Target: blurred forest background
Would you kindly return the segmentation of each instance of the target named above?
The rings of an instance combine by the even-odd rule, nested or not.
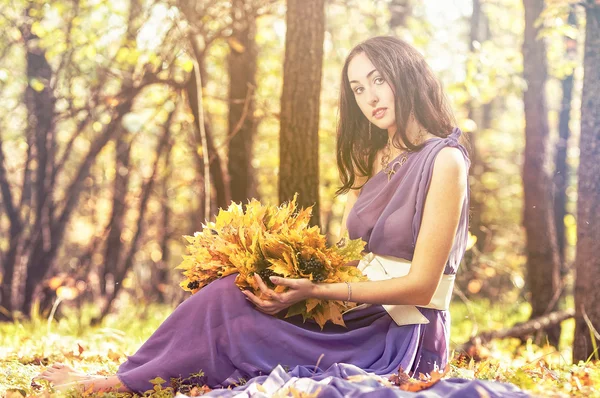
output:
[[[8,322],[39,315],[56,318],[75,312],[83,324],[95,324],[134,305],[141,308],[157,302],[173,307],[187,296],[178,286],[185,240],[231,201],[246,202],[249,197],[273,204],[289,199],[298,190],[301,206],[315,205],[313,222],[336,241],[346,197],[334,195],[339,185],[335,149],[338,98],[343,60],[354,45],[374,35],[395,35],[418,47],[443,83],[455,111],[459,126],[471,139],[471,233],[469,249],[459,270],[454,302],[466,310],[452,316],[471,338],[481,332],[474,323],[460,325],[463,320],[499,307],[497,328],[523,339],[535,332],[536,341],[558,345],[561,321],[569,342],[574,342],[574,359],[596,358],[600,324],[599,291],[593,287],[600,269],[600,75],[600,0],[464,0],[419,2],[414,0],[126,0],[65,0],[45,1],[0,0],[0,94],[0,319]],[[512,314],[522,321],[537,319],[508,330]]]

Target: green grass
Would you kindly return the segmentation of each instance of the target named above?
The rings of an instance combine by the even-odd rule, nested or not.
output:
[[[93,308],[87,308],[80,313],[72,309],[64,308],[65,316],[58,321],[50,321],[38,317],[25,321],[0,324],[0,395],[15,398],[23,396],[48,396],[31,388],[31,379],[47,365],[57,361],[64,362],[86,373],[99,374],[114,374],[127,355],[134,352],[152,333],[169,314],[173,308],[156,305],[140,305],[121,309],[121,314],[110,314],[99,327],[85,326],[95,313]],[[550,347],[537,347],[529,341],[522,346],[517,338],[494,341],[478,351],[482,361],[467,360],[456,352],[448,376],[511,382],[539,396],[559,396],[600,397],[596,386],[600,386],[600,361],[571,365],[571,345],[574,327],[573,319],[563,322],[563,333],[558,351]],[[530,310],[526,303],[494,304],[484,300],[466,303],[458,301],[452,303],[451,311],[452,317],[451,348],[468,340],[473,332],[508,327],[515,323],[527,320]],[[154,397],[173,397],[173,390],[160,390],[148,394]],[[82,396],[71,391],[67,396]],[[59,396],[49,390],[51,396]]]
[[[519,339],[513,338],[492,341],[477,352],[482,358],[479,362],[465,361],[460,357],[460,353],[455,352],[451,375],[461,377],[510,382],[539,396],[559,396],[600,397],[600,362],[590,361],[572,365],[572,344],[575,325],[574,318],[561,322],[562,331],[558,349],[550,346],[538,347],[529,340],[523,345]],[[455,300],[451,305],[452,322],[451,337],[451,347],[456,347],[465,342],[479,331],[496,330],[508,328],[516,323],[528,320],[531,312],[530,304],[524,302],[504,303],[492,303],[487,300],[480,300],[467,303]],[[568,301],[567,305],[573,304]]]

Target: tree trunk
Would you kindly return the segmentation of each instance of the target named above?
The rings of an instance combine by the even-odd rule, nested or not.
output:
[[[100,289],[103,296],[109,291],[114,290],[114,279],[119,266],[122,249],[121,235],[124,227],[125,214],[127,209],[126,198],[130,173],[130,155],[132,144],[132,134],[125,129],[123,133],[116,142],[115,165],[115,176],[113,192],[112,212],[108,227],[108,235],[105,246],[104,263],[104,268],[100,282]]]
[[[568,186],[570,173],[567,161],[567,156],[568,142],[570,134],[569,126],[574,75],[574,70],[570,70],[568,74],[562,79],[562,98],[560,115],[559,120],[559,139],[556,146],[554,184],[554,213],[558,248],[561,265],[561,276],[567,273],[564,255],[565,239],[565,226],[564,219],[567,213],[566,208],[567,197],[566,192]],[[564,38],[567,59],[573,59],[577,52],[577,41],[569,37]],[[576,20],[575,13],[571,11],[568,18],[570,24],[575,26]]]
[[[393,33],[397,28],[407,28],[407,20],[412,14],[412,7],[411,0],[392,0],[388,6],[390,14],[390,28]]]
[[[541,26],[534,26],[544,7],[544,0],[524,0],[525,16],[525,27],[523,48],[524,76],[527,83],[527,88],[524,93],[525,131],[526,137],[523,174],[524,196],[524,222],[527,244],[527,283],[531,294],[532,318],[538,317],[557,308],[560,285],[560,267],[553,214],[552,186],[549,174],[545,168],[548,157],[548,138],[549,132],[545,91],[545,85],[547,74],[546,48],[543,40],[537,38]],[[560,336],[560,326],[547,330],[548,341],[556,347]]]
[[[279,202],[291,200],[297,191],[298,195],[298,206],[303,207],[313,206],[311,225],[319,225],[319,164],[318,160],[319,104],[321,84],[325,19],[324,0],[288,0],[286,43],[283,86],[281,99],[280,140]]]
[[[595,346],[600,346],[599,332],[600,328],[600,290],[597,285],[600,268],[600,165],[600,100],[600,88],[600,5],[597,0],[586,2],[586,33],[581,111],[580,161],[578,172],[577,241],[575,295],[576,323],[573,350],[574,362],[587,360],[594,351],[592,338],[596,340]]]
[[[0,255],[0,269],[2,272],[2,280],[0,284],[0,320],[9,320],[13,309],[12,304],[12,297],[15,266],[19,244],[23,227],[18,211],[13,202],[12,194],[4,165],[4,154],[2,146],[2,140],[0,135],[0,188],[2,195],[2,203],[5,213],[10,221],[10,226],[9,249],[5,256]]]
[[[208,147],[208,151],[210,162],[210,176],[212,179],[212,184],[215,190],[217,207],[226,208],[230,201],[230,196],[229,189],[223,169],[221,165],[221,160],[215,147],[211,128],[208,115],[205,114],[205,129]],[[195,72],[191,71],[191,76],[186,85],[186,90],[190,107],[195,120],[199,120],[199,110]],[[196,149],[195,154],[198,173],[203,176],[203,162],[201,152]],[[201,138],[199,129],[194,126],[195,140],[194,144],[197,146],[201,145]],[[203,88],[206,82],[202,59],[197,62],[200,65]],[[211,214],[204,214],[203,221],[210,218]]]
[[[233,0],[231,13],[233,24],[233,33],[229,40],[230,47],[229,64],[230,85],[229,90],[229,111],[228,126],[229,136],[228,167],[231,198],[234,202],[245,202],[251,195],[254,171],[251,161],[252,157],[253,142],[256,131],[256,126],[254,118],[254,95],[256,86],[257,48],[255,40],[256,30],[256,17],[251,0]]]
[[[171,165],[171,157],[173,146],[172,140],[168,140],[165,152],[165,157],[163,173],[163,177],[161,182],[162,188],[162,220],[159,230],[159,237],[161,258],[157,263],[154,270],[153,286],[158,287],[158,303],[167,303],[167,297],[166,293],[169,286],[169,276],[170,272],[169,262],[170,258],[169,241],[171,237],[171,231],[169,227],[171,223],[171,209],[169,203],[169,188],[168,181],[170,180],[172,172]]]
[[[30,258],[40,262],[35,264],[36,269],[25,268],[27,279],[31,279],[32,273],[40,273],[42,279],[50,265],[52,258],[47,258],[46,254],[49,250],[51,245],[51,230],[54,213],[52,190],[48,183],[48,177],[52,171],[52,165],[54,161],[53,150],[55,146],[55,98],[50,85],[52,74],[52,69],[46,59],[45,51],[36,44],[40,39],[32,32],[31,18],[29,23],[23,24],[20,29],[25,42],[26,53],[27,77],[28,84],[25,90],[24,101],[27,108],[29,127],[33,136],[33,146],[32,151],[36,161],[36,167],[33,173],[34,178],[33,185],[33,210],[34,214],[32,232],[33,236],[30,240],[33,250],[30,254]],[[33,292],[25,283],[24,301],[25,313],[29,313],[29,307]],[[42,87],[33,87],[33,82],[41,83]],[[16,281],[19,286],[22,281]]]
[[[468,118],[474,121],[476,126],[475,131],[466,131],[471,147],[470,156],[471,160],[470,175],[473,180],[477,181],[481,181],[481,176],[490,169],[485,161],[478,156],[477,147],[478,134],[484,130],[489,128],[491,124],[492,103],[477,104],[473,101],[469,101],[466,105],[468,112]],[[482,216],[485,208],[483,199],[485,194],[480,190],[475,189],[471,196],[470,215],[470,230],[477,238],[477,248],[481,251],[485,250],[489,228],[483,225]],[[482,8],[481,0],[473,0],[473,9],[470,21],[469,48],[471,52],[475,52],[475,42],[482,43],[490,39],[489,23],[488,19]],[[476,185],[476,187],[484,188],[481,184]]]

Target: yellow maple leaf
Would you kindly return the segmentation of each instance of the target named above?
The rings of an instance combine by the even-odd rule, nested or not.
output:
[[[290,229],[305,229],[309,224],[310,220],[312,216],[312,206],[308,207],[299,211],[297,216],[289,219],[288,225]]]
[[[326,310],[323,306],[319,304],[319,305],[312,310],[310,314],[317,324],[320,326],[321,330],[323,329],[328,319],[328,315],[329,315]]]
[[[284,277],[288,277],[292,275],[293,273],[293,269],[287,261],[283,259],[270,259],[269,261],[271,265],[268,268],[272,270],[274,272],[283,276]]]
[[[340,246],[335,245],[332,250],[337,252],[348,261],[361,259],[363,257],[362,253],[366,244],[366,242],[361,239],[355,239],[351,240],[347,238],[344,238],[345,244]]]
[[[325,305],[328,307],[328,319],[332,321],[333,323],[341,326],[346,327],[345,323],[343,319],[342,312],[340,311],[339,304],[335,301],[327,301]]]
[[[278,239],[272,235],[270,235],[265,237],[264,241],[260,245],[263,255],[267,258],[281,258],[284,252],[289,252],[290,250],[289,246],[282,241]]]
[[[321,300],[320,299],[316,299],[310,298],[306,300],[306,312],[311,312],[316,306],[320,304]]]

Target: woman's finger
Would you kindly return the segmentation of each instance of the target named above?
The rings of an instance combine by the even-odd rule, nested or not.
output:
[[[263,300],[259,298],[250,291],[248,290],[246,290],[242,292],[251,302],[257,306],[262,307],[263,307],[266,305],[266,301]]]
[[[273,315],[280,311],[277,310],[275,309],[266,309],[258,307],[257,306],[257,310],[268,315]]]
[[[254,274],[259,288],[264,295],[270,299],[276,301],[280,301],[279,295],[267,286],[262,279],[258,274]]]
[[[280,296],[282,302],[289,302],[293,300],[293,296],[295,292],[296,291],[291,290],[281,294],[281,298]]]
[[[247,290],[243,292],[250,301],[255,304],[256,308],[262,312],[268,313],[274,311],[278,311],[278,307],[275,303],[271,301],[263,300],[258,297],[251,292]]]
[[[283,310],[284,309],[280,307],[275,305],[276,306],[272,306],[268,309],[264,309],[264,311],[263,312],[270,315],[275,315]]]
[[[270,293],[268,288],[260,276],[256,273],[255,272],[254,276],[259,288],[263,294],[264,294],[268,297],[270,297]]]
[[[285,286],[290,287],[295,287],[297,283],[298,279],[285,278],[273,276],[270,277],[271,282],[277,285]]]

